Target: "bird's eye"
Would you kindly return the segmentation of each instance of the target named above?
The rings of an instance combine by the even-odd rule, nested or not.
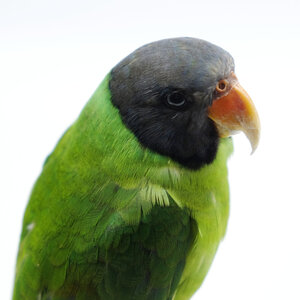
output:
[[[216,90],[218,93],[222,93],[226,91],[228,86],[228,82],[225,80],[221,80],[217,83]]]
[[[178,91],[175,91],[167,95],[166,100],[167,105],[173,108],[177,108],[178,109],[183,108],[186,104],[187,101],[185,95]]]

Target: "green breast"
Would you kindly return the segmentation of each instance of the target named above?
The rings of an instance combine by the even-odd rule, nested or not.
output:
[[[168,159],[141,147],[134,136],[122,123],[117,110],[111,104],[107,77],[89,102],[78,119],[61,139],[56,148],[45,164],[43,171],[34,188],[25,214],[17,266],[14,299],[77,299],[171,299],[175,292],[175,299],[188,299],[200,285],[209,267],[219,243],[225,232],[228,216],[229,198],[226,161],[232,150],[231,140],[221,140],[217,156],[213,163],[196,172],[185,169]]]

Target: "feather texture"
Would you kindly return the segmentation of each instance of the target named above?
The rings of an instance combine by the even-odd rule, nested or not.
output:
[[[188,299],[201,284],[211,263],[220,241],[225,234],[229,204],[226,161],[232,150],[231,139],[221,139],[216,160],[197,171],[188,170],[171,160],[141,146],[134,135],[123,124],[118,111],[110,102],[109,75],[98,88],[76,121],[63,136],[51,155],[47,158],[40,176],[35,185],[25,214],[16,270],[14,300],[29,299],[61,299]]]

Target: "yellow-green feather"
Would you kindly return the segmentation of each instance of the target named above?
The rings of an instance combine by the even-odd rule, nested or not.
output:
[[[123,124],[118,111],[110,102],[109,75],[98,88],[83,110],[78,119],[63,136],[54,150],[45,162],[42,173],[35,185],[25,214],[16,271],[16,278],[14,300],[25,299],[70,299],[87,299],[118,299],[121,292],[123,299],[135,299],[124,296],[128,292],[132,297],[133,289],[137,299],[171,299],[175,291],[175,299],[188,299],[200,285],[207,272],[219,243],[225,233],[228,216],[228,208],[229,204],[226,161],[232,150],[232,144],[230,139],[221,140],[217,156],[213,163],[204,167],[198,171],[193,171],[183,168],[176,163],[141,146],[135,137]],[[132,267],[137,272],[130,277],[125,266],[133,263],[126,260],[135,258],[146,264],[144,273],[138,273],[144,266]],[[138,257],[136,249],[140,245],[150,258]],[[116,291],[115,280],[117,272],[125,277],[119,279],[121,291]],[[149,273],[149,282],[141,279]],[[179,250],[172,246],[172,240]],[[126,275],[131,281],[126,283]]]

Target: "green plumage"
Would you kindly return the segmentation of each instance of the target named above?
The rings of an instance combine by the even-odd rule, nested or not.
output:
[[[225,234],[229,205],[226,161],[232,150],[232,139],[221,139],[215,161],[197,171],[188,170],[171,160],[141,146],[134,135],[123,124],[118,111],[110,102],[109,75],[99,87],[86,106],[77,120],[62,137],[52,154],[47,158],[40,176],[35,185],[25,214],[17,264],[14,294],[13,300],[30,299],[105,299],[188,299],[201,284],[211,263],[220,241]]]

